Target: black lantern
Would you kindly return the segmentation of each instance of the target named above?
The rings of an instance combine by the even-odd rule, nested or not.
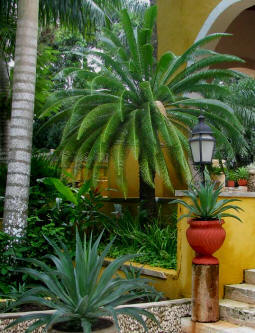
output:
[[[215,145],[215,138],[213,137],[213,133],[211,129],[204,121],[205,121],[205,117],[201,115],[197,118],[199,119],[199,123],[193,128],[192,132],[192,136],[189,141],[190,146],[192,154],[194,164],[196,165],[200,165],[201,169],[204,169],[204,166],[212,163],[212,159]]]

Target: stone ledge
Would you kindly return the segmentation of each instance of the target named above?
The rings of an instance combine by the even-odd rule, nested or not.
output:
[[[130,265],[131,264],[134,268],[141,269],[141,274],[147,276],[160,279],[165,280],[170,276],[173,278],[177,278],[177,272],[173,269],[166,269],[158,267],[154,267],[133,262],[128,262],[123,265],[125,267],[129,267]],[[114,259],[110,258],[106,258],[104,261],[104,266],[108,266]]]
[[[215,323],[206,323],[192,322],[190,318],[186,317],[188,318],[182,318],[181,323],[181,332],[184,333],[255,333],[255,331],[253,328],[242,326],[240,326],[223,321],[219,321]]]
[[[43,311],[38,311],[22,312],[6,313],[0,313],[0,320],[11,319],[16,319],[22,316],[33,314],[52,314],[56,311],[54,310],[45,310]]]
[[[248,192],[230,191],[225,191],[220,194],[220,197],[232,197],[239,198],[237,197],[251,198],[255,198],[255,192]],[[184,197],[186,196],[184,192],[185,191],[180,190],[176,190],[175,192],[175,196],[178,197]]]
[[[119,308],[123,308],[132,306],[133,307],[146,309],[151,308],[156,308],[165,307],[170,308],[174,306],[189,305],[191,305],[191,299],[189,298],[183,298],[181,299],[176,299],[164,301],[156,302],[143,303],[123,305],[116,307]]]

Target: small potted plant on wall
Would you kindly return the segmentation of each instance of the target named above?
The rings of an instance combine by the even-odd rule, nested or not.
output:
[[[218,200],[223,186],[217,187],[216,188],[215,183],[207,181],[205,184],[199,184],[199,186],[191,185],[189,190],[184,191],[184,195],[190,199],[190,203],[181,199],[174,200],[172,203],[178,203],[184,206],[188,210],[186,214],[180,216],[179,220],[185,217],[189,218],[188,222],[189,226],[186,233],[189,244],[196,253],[196,257],[193,259],[193,263],[198,264],[210,265],[211,264],[218,264],[218,259],[211,255],[220,248],[224,242],[226,233],[222,226],[224,223],[223,217],[229,217],[241,221],[239,217],[227,211],[234,210],[238,212],[242,211],[241,207],[231,204],[236,201],[241,201],[238,199],[224,199]]]
[[[56,311],[52,313],[36,313],[22,316],[11,323],[6,328],[14,326],[25,321],[33,321],[27,331],[31,332],[41,326],[45,326],[45,332],[58,333],[91,333],[116,333],[119,328],[117,316],[122,315],[130,316],[134,318],[147,330],[144,318],[147,317],[157,322],[155,316],[148,311],[130,306],[118,307],[137,298],[143,289],[143,296],[148,296],[155,295],[155,289],[149,286],[148,280],[143,278],[125,279],[120,277],[117,272],[125,262],[134,258],[134,255],[126,255],[114,260],[103,272],[102,269],[104,260],[111,246],[113,241],[108,244],[103,252],[99,256],[98,249],[102,233],[93,245],[92,238],[88,241],[81,242],[78,232],[76,230],[76,248],[74,262],[72,254],[62,242],[60,248],[53,240],[48,240],[56,253],[47,257],[52,262],[51,266],[41,261],[34,259],[26,260],[39,268],[39,270],[24,267],[21,271],[37,279],[42,284],[37,287],[24,292],[21,297],[10,306],[10,308],[15,308],[23,304],[36,304],[46,306]]]
[[[249,177],[249,173],[246,167],[241,167],[237,169],[236,174],[237,178],[237,182],[239,186],[247,186],[247,181]]]
[[[227,187],[235,187],[235,183],[237,179],[237,176],[235,171],[233,170],[228,170],[227,173]]]

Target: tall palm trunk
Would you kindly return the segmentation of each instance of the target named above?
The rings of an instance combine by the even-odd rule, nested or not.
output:
[[[30,178],[31,151],[32,147],[32,132],[34,109],[35,83],[36,77],[37,42],[38,28],[38,14],[39,0],[19,0],[18,5],[18,20],[16,36],[15,59],[15,63],[13,83],[13,91],[12,106],[11,123],[9,145],[9,156],[7,178],[4,213],[4,222],[3,220],[4,231],[11,235],[20,237],[24,234],[26,226]]]
[[[5,164],[7,162],[8,146],[9,121],[9,115],[7,103],[9,91],[9,79],[8,74],[7,65],[3,58],[1,56],[0,58],[0,164],[4,163]]]

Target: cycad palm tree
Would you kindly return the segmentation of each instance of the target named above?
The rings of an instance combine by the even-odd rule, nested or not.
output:
[[[61,155],[63,167],[69,165],[74,161],[77,170],[81,165],[82,161],[86,160],[86,167],[91,173],[93,179],[97,179],[97,174],[101,164],[108,156],[113,156],[115,165],[115,171],[124,192],[126,192],[125,179],[125,163],[128,152],[132,150],[134,156],[139,163],[140,173],[140,198],[144,199],[153,196],[154,180],[155,172],[161,176],[168,187],[172,188],[171,176],[166,160],[168,155],[175,167],[186,181],[190,181],[190,172],[187,160],[188,145],[187,140],[190,129],[196,122],[198,114],[203,114],[209,122],[218,141],[230,146],[227,136],[242,138],[240,124],[232,112],[231,108],[221,102],[211,99],[193,99],[185,97],[185,93],[196,92],[201,94],[209,90],[225,92],[224,88],[205,81],[214,78],[238,76],[236,72],[220,69],[208,69],[209,66],[228,61],[239,61],[240,59],[234,56],[220,54],[199,48],[203,45],[224,35],[220,34],[211,35],[195,43],[184,54],[179,57],[170,52],[163,55],[157,63],[153,55],[153,48],[151,44],[152,31],[156,18],[156,7],[152,6],[146,12],[143,25],[139,32],[134,31],[127,11],[122,11],[121,20],[127,43],[122,44],[121,40],[110,30],[105,29],[103,39],[104,51],[90,51],[93,56],[100,58],[103,63],[101,73],[95,73],[71,68],[64,70],[63,74],[81,78],[88,82],[86,89],[74,89],[58,91],[50,97],[43,114],[48,116],[50,112],[58,107],[64,107],[52,117],[45,126],[59,119],[67,118],[67,122],[63,135],[62,141],[57,151]],[[162,146],[166,146],[167,154],[163,153]],[[108,55],[107,50],[116,56],[113,58]],[[190,59],[193,63],[184,68]]]

